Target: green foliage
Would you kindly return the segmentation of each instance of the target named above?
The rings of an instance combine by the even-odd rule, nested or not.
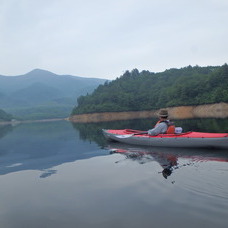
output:
[[[11,121],[13,117],[11,117],[13,116],[9,114],[4,111],[5,110],[0,109],[0,122],[3,121]]]
[[[170,69],[160,73],[152,73],[148,71],[144,71],[140,72],[136,69],[132,70],[131,72],[127,71],[121,76],[115,80],[99,86],[91,95],[81,96],[78,99],[78,105],[72,110],[72,115],[76,114],[100,112],[127,111],[135,111],[157,109],[163,107],[168,107],[184,105],[192,105],[207,104],[221,102],[228,102],[228,65],[224,64],[223,66],[194,67],[190,66],[179,69]]]
[[[25,107],[8,109],[6,110],[13,114],[14,117],[18,120],[33,120],[50,119],[61,118],[65,118],[69,116],[72,109],[72,106],[62,105],[38,105],[40,106],[29,107]]]

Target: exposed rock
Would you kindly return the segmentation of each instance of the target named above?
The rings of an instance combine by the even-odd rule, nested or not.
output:
[[[169,117],[172,119],[180,119],[203,118],[227,118],[228,116],[228,103],[219,103],[215,104],[211,104],[195,106],[188,106],[172,107],[166,108],[169,112]],[[102,122],[120,120],[137,119],[150,118],[157,117],[159,110],[152,110],[151,111],[147,111],[125,112],[109,112],[99,113],[85,114],[75,115],[70,117],[69,120],[73,122],[80,122],[84,123],[91,122]]]

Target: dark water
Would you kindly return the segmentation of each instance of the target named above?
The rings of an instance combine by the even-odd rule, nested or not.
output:
[[[0,126],[0,227],[7,228],[70,227],[91,227],[95,228],[99,227],[140,227],[144,228],[151,227],[210,227],[226,228],[228,220],[228,150],[178,149],[138,147],[115,143],[108,143],[101,134],[101,128],[132,128],[146,131],[156,120],[134,120],[95,124],[73,124],[64,121],[45,123],[22,124],[15,126]],[[228,119],[200,119],[176,121],[176,125],[183,127],[185,131],[193,130],[211,132],[228,132]]]

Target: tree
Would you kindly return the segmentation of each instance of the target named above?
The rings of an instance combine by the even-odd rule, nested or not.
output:
[[[228,67],[226,63],[223,66],[209,67],[190,66],[179,69],[172,69],[157,73],[153,73],[145,70],[140,73],[136,68],[131,71],[127,71],[121,76],[115,80],[100,86],[90,95],[82,96],[78,99],[78,106],[74,108],[72,114],[111,111],[127,111],[146,110],[157,109],[163,107],[168,107],[184,105],[192,105],[207,104],[217,102],[228,102]]]

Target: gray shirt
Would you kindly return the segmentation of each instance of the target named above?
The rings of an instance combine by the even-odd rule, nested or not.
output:
[[[148,134],[154,136],[159,135],[157,134],[162,134],[166,133],[166,132],[168,128],[167,124],[164,122],[162,122],[158,124],[152,129],[148,130]]]

